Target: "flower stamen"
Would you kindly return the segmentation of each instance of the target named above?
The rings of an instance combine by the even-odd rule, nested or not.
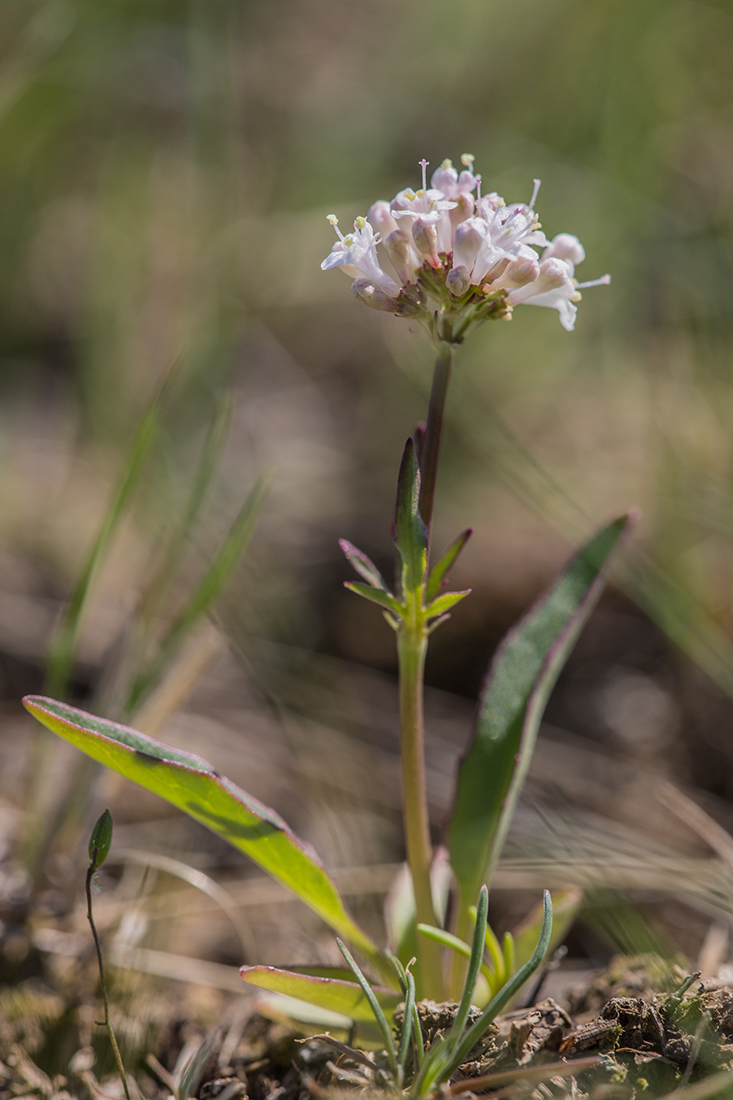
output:
[[[426,171],[429,164],[427,160],[424,159],[418,162],[422,170],[422,190],[424,194],[427,190],[427,184]]]

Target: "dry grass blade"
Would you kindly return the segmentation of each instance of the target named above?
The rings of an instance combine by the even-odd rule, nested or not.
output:
[[[589,1056],[570,1063],[562,1062],[503,1071],[463,1080],[448,1086],[447,1092],[453,1095],[507,1085],[520,1081],[530,1081],[539,1083],[557,1077],[566,1077],[599,1065],[603,1062],[603,1056]]]
[[[160,854],[133,849],[124,849],[115,853],[113,858],[157,869],[180,879],[206,894],[220,906],[230,919],[237,932],[245,959],[254,958],[256,954],[256,949],[249,925],[243,917],[236,902],[224,888],[203,872],[194,868],[180,860]]]
[[[668,781],[661,780],[655,792],[658,799],[681,820],[687,824],[733,871],[733,838],[704,810],[699,805]]]

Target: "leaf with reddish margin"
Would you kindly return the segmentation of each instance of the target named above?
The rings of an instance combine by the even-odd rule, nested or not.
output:
[[[369,938],[348,915],[337,889],[314,849],[295,835],[279,815],[239,788],[199,756],[174,749],[135,730],[91,715],[74,707],[39,696],[28,696],[23,701],[28,711],[43,724],[94,759],[169,801],[244,852],[255,862],[299,897],[342,937],[350,942],[382,975],[390,972],[389,965]]]
[[[353,981],[317,976],[292,969],[281,969],[269,966],[242,966],[239,971],[245,981],[274,993],[283,994],[358,1021],[371,1022],[374,1018],[371,1008],[360,986]],[[375,985],[371,987],[380,1006],[389,1018],[403,998],[403,994]]]
[[[603,587],[607,564],[625,534],[635,521],[637,515],[630,512],[603,528],[579,551],[552,586],[503,640],[492,662],[480,698],[474,738],[459,767],[456,797],[448,831],[449,856],[461,892],[456,932],[464,940],[470,927],[469,907],[476,901],[482,883],[490,881],[530,762],[545,705],[560,672]]]

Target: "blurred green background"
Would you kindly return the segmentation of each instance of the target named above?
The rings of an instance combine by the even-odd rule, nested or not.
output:
[[[733,751],[728,743],[733,685],[733,486],[731,345],[733,338],[733,9],[723,0],[374,0],[4,0],[0,12],[0,655],[5,713],[14,722],[21,691],[38,688],[55,622],[100,526],[138,421],[174,361],[177,372],[134,504],[97,576],[84,620],[71,696],[92,700],[165,536],[180,515],[218,399],[227,394],[233,405],[231,431],[204,519],[187,552],[192,577],[216,546],[258,473],[274,467],[277,477],[254,543],[217,609],[240,667],[270,711],[359,731],[336,668],[394,669],[393,638],[376,611],[344,592],[336,538],[349,537],[389,569],[393,485],[404,440],[425,413],[431,374],[431,349],[410,323],[357,306],[341,273],[318,270],[334,239],[325,214],[349,220],[419,179],[417,162],[474,153],[486,189],[528,202],[535,176],[543,180],[537,207],[547,234],[574,232],[587,248],[580,279],[612,273],[612,285],[587,291],[572,335],[550,310],[516,309],[512,324],[487,324],[458,354],[437,504],[436,541],[444,544],[466,525],[477,529],[454,579],[476,593],[436,636],[428,679],[439,691],[472,699],[496,640],[590,529],[633,504],[643,509],[635,550],[593,623],[548,713],[556,728],[704,788],[724,821],[733,792]],[[7,747],[4,796],[10,799],[20,768]],[[467,732],[455,732],[446,776]]]

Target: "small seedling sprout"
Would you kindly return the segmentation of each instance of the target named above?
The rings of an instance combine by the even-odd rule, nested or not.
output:
[[[104,1025],[107,1031],[125,1094],[126,1100],[131,1100],[130,1089],[118,1045],[110,1019],[108,995],[105,979],[103,957],[99,938],[93,917],[92,896],[96,872],[103,864],[109,853],[112,839],[113,827],[112,816],[107,808],[97,820],[91,835],[89,845],[89,864],[86,874],[87,917],[91,927],[96,950],[104,1008]]]

